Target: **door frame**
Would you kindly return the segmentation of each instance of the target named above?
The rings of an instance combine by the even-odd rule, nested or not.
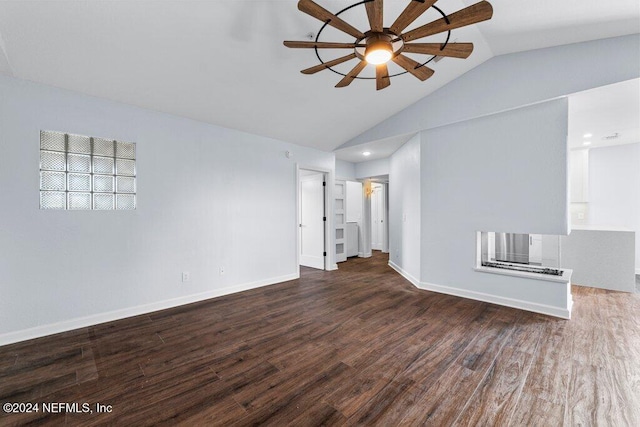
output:
[[[300,275],[300,260],[301,238],[301,231],[299,225],[301,220],[300,193],[300,186],[301,170],[306,170],[314,172],[322,173],[326,184],[324,194],[324,214],[328,220],[325,222],[324,239],[324,250],[327,254],[324,258],[324,271],[336,270],[337,266],[334,259],[335,257],[334,239],[331,237],[336,233],[331,233],[333,226],[333,205],[332,201],[333,193],[334,172],[332,170],[296,163],[296,193],[295,197],[296,203],[296,221],[294,225],[296,229],[296,265],[298,278]]]
[[[371,229],[371,249],[376,250],[383,251],[385,246],[385,237],[384,228],[386,223],[385,200],[385,187],[384,183],[372,182],[371,185],[371,200],[370,209],[372,210],[370,223]],[[373,219],[374,201],[374,195],[377,188],[378,194],[377,198],[379,198],[377,208],[379,208],[378,217],[379,223],[374,225]],[[374,244],[373,239],[373,228],[376,227],[379,234],[378,238],[379,247],[373,248]]]
[[[363,184],[363,212],[362,227],[361,231],[362,235],[362,249],[359,257],[367,258],[372,256],[371,242],[372,238],[372,221],[371,208],[372,210],[371,184],[378,184],[382,186],[383,209],[382,216],[384,222],[382,240],[382,253],[389,253],[389,182],[374,182],[369,179],[360,180]]]
[[[389,230],[390,226],[389,219],[389,182],[385,182],[387,183],[382,183],[383,197],[383,221],[384,219],[382,242],[382,253],[389,253]]]

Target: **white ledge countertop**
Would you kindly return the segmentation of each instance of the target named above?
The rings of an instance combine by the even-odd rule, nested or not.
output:
[[[634,230],[632,229],[620,226],[600,225],[572,225],[571,229],[577,231],[602,231],[625,232],[634,232]]]
[[[571,283],[572,269],[549,267],[563,272],[562,276],[558,276],[546,274],[505,269],[479,265],[474,268],[475,271],[493,274],[497,274],[520,277],[538,280],[563,283]]]

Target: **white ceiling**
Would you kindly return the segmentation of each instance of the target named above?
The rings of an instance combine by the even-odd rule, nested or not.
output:
[[[336,158],[354,163],[374,160],[386,158],[393,154],[393,153],[415,135],[415,133],[410,133],[412,134],[401,135],[375,141],[360,145],[343,148],[335,151]],[[370,153],[368,156],[363,155],[364,151]]]
[[[489,0],[494,8],[494,15],[489,25],[483,26],[481,32],[495,55],[535,49],[636,33],[640,32],[640,2],[636,0],[531,0],[527,1],[517,0]],[[474,4],[477,0],[463,0],[466,5]]]
[[[628,81],[610,85],[591,90],[578,93],[569,96],[569,120],[568,143],[570,148],[591,148],[640,142],[640,79],[634,79]],[[585,146],[585,140],[591,143]],[[590,133],[591,137],[584,137]],[[617,134],[615,138],[611,137]]]
[[[423,83],[408,74],[393,78],[390,88],[377,92],[373,81],[357,81],[342,89],[332,88],[341,77],[327,70],[311,76],[303,75],[298,71],[318,63],[312,50],[288,49],[282,45],[282,40],[304,40],[307,33],[319,31],[321,23],[297,10],[296,0],[134,1],[0,1],[0,73],[47,84],[121,102],[330,151],[497,54],[633,33],[640,31],[640,7],[637,0],[617,0],[613,2],[598,0],[531,1],[493,0],[494,16],[493,20],[452,31],[452,40],[475,43],[475,51],[468,60],[446,58],[434,65],[435,76]],[[340,15],[360,29],[368,28],[364,7],[360,6]],[[385,5],[385,25],[389,25],[406,5],[407,1],[386,0]],[[476,1],[442,0],[436,4],[448,14]],[[325,41],[353,41],[347,36],[329,27],[320,38]],[[343,0],[317,0],[324,8],[336,12],[351,3]],[[431,10],[412,26],[421,25],[437,17]],[[344,55],[344,51],[324,51],[323,58],[329,59]],[[423,41],[439,41],[444,35],[439,35]],[[349,70],[353,64],[343,64],[340,70]]]

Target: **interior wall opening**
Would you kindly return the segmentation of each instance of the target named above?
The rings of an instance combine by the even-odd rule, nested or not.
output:
[[[344,202],[336,200],[336,207],[344,206],[345,221],[344,230],[338,230],[340,227],[336,221],[336,231],[344,240],[344,254],[337,253],[337,262],[342,262],[357,258],[368,258],[377,253],[382,255],[389,253],[388,200],[388,175],[384,176],[374,177],[358,180],[344,180]]]

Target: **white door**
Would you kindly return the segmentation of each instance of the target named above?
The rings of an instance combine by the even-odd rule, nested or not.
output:
[[[300,245],[300,265],[320,269],[324,269],[324,215],[324,188],[323,186],[324,178],[322,173],[301,176],[300,181],[300,200],[301,206],[300,210],[301,214],[300,231],[301,240]]]
[[[384,233],[383,226],[384,210],[383,202],[382,185],[372,185],[371,204],[371,224],[372,228],[371,247],[374,250],[382,250],[383,244],[383,237]]]

